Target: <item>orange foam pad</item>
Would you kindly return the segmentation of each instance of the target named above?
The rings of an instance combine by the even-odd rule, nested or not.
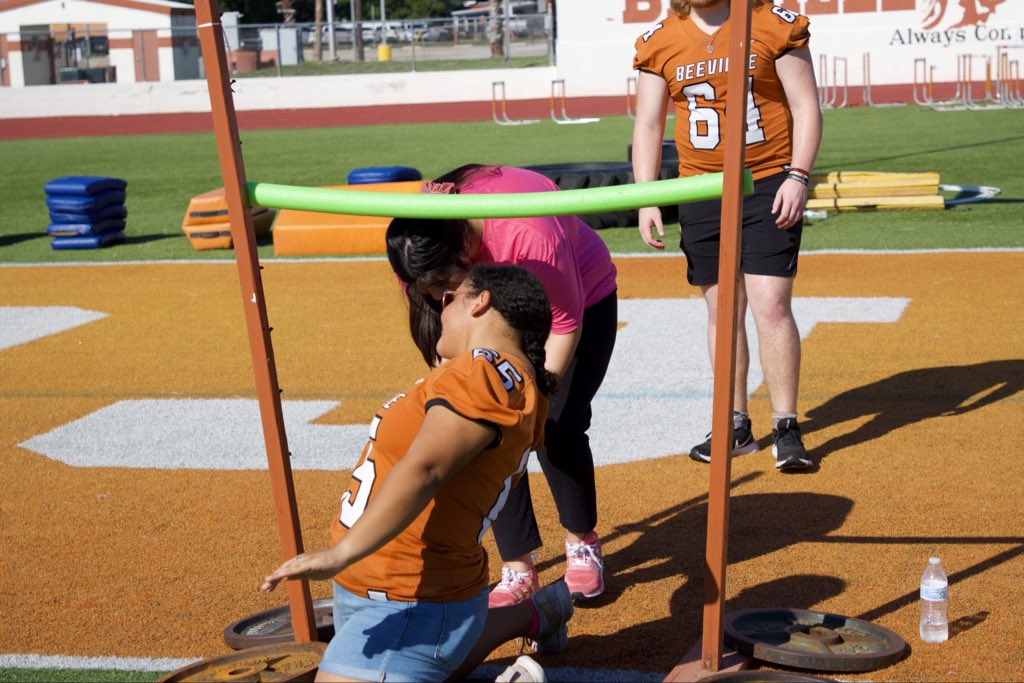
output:
[[[182,226],[222,223],[227,221],[228,212],[224,188],[221,187],[199,195],[192,197],[183,220]]]
[[[183,220],[182,227],[193,225],[202,225],[228,222],[228,210],[224,188],[221,187],[199,195],[192,197]],[[260,212],[266,210],[261,207],[253,207],[252,212],[254,217]]]
[[[385,232],[391,217],[362,216],[281,209],[273,228],[275,256],[304,255],[379,254],[385,253]],[[333,186],[327,189],[406,193],[418,193],[425,182],[421,180],[373,184]]]
[[[193,247],[197,250],[220,249],[227,249],[233,247],[230,222],[223,221],[215,223],[205,223],[197,225],[186,225],[182,228]],[[254,232],[257,237],[264,236],[269,232],[275,213],[274,211],[256,207],[253,211],[253,222]]]

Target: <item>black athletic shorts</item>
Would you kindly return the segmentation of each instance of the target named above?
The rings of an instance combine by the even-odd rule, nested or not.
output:
[[[777,192],[787,176],[784,172],[754,182],[754,193],[744,197],[740,257],[740,271],[745,274],[793,277],[796,273],[802,230],[802,220],[787,230],[780,229],[775,222],[777,215],[770,212]],[[716,284],[718,279],[720,234],[721,199],[681,204],[679,208],[681,235],[680,246],[687,259],[687,278],[689,283],[696,286]]]

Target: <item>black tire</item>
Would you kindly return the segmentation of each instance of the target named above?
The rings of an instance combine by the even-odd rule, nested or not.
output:
[[[630,164],[621,162],[585,162],[576,163],[538,165],[525,167],[548,177],[562,190],[569,190],[616,186],[634,182]],[[597,214],[579,214],[579,218],[595,229],[610,227],[624,227],[637,224],[637,210],[630,211],[612,212]]]
[[[627,162],[584,162],[577,163],[536,165],[524,167],[550,178],[561,190],[568,190],[616,186],[634,183],[631,164]],[[595,230],[613,227],[632,227],[638,225],[638,210],[629,210],[596,214],[581,214],[577,216]],[[662,207],[663,222],[676,222],[678,218],[678,206]],[[668,172],[663,164],[660,175],[660,179],[676,176],[674,164]]]
[[[632,173],[630,164],[622,162],[587,162],[583,163],[551,164],[527,166],[526,168],[542,174],[552,180],[561,189],[580,189],[611,186],[625,184],[632,182]]]
[[[668,139],[662,141],[661,162],[661,167],[659,173],[659,178],[662,179],[677,177],[679,160],[678,152],[673,139]],[[627,160],[631,162],[632,158],[632,143],[627,143]]]

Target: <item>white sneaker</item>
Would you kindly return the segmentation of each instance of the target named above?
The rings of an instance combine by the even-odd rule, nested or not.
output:
[[[546,683],[547,679],[543,668],[534,660],[528,656],[522,654],[512,665],[507,668],[495,679],[495,683]]]

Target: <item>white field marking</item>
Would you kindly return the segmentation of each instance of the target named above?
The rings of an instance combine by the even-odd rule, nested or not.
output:
[[[596,465],[636,461],[680,453],[703,440],[710,427],[713,392],[713,377],[706,342],[707,312],[702,298],[656,300],[623,300],[619,302],[619,318],[625,325],[618,333],[615,350],[604,382],[593,403],[593,419],[589,434]],[[805,339],[817,323],[896,323],[910,301],[904,298],[795,298],[793,307],[800,338]],[[748,311],[746,328],[751,351],[747,390],[751,395],[763,381],[752,315]]]
[[[167,469],[257,470],[268,468],[258,402],[251,399],[143,399],[120,401],[24,442],[20,446],[73,466],[84,467],[119,467]],[[337,407],[337,401],[281,401],[292,469],[317,470],[339,470],[351,468],[355,463],[367,438],[368,428],[364,425],[312,425],[311,421]]]
[[[704,437],[710,423],[713,381],[706,345],[706,309],[701,299],[620,300],[619,317],[626,325],[620,330],[607,377],[593,404],[594,415],[589,433],[596,465],[636,461],[678,453]],[[125,399],[21,443],[22,447],[73,466],[247,470],[267,468],[258,404],[253,399]],[[369,433],[366,425],[318,425],[311,422],[339,404],[327,401],[282,401],[282,407],[293,470],[342,470],[354,466]],[[793,306],[801,338],[805,338],[817,323],[892,323],[898,320],[910,300],[899,298],[797,298]],[[764,379],[756,350],[756,333],[750,315],[746,323],[752,348],[748,390],[754,392]],[[539,471],[537,463],[531,462],[531,471]],[[394,393],[384,388],[382,397]]]
[[[43,337],[59,333],[107,317],[107,314],[74,307],[50,306],[20,306],[16,307],[0,306],[0,350],[27,343]]]
[[[800,257],[820,255],[904,255],[927,254],[976,253],[1013,253],[1024,252],[1024,247],[979,247],[975,248],[946,248],[893,250],[837,249],[805,250],[800,252]],[[170,259],[109,262],[59,262],[37,263],[0,263],[0,268],[97,267],[151,265],[235,265],[235,259],[204,259],[200,260]],[[359,262],[382,262],[387,260],[385,256],[359,256],[347,257],[277,257],[261,259],[261,263],[336,263]],[[684,258],[680,251],[650,251],[648,252],[615,252],[610,255],[616,260],[634,258]]]
[[[153,672],[173,671],[203,660],[197,659],[92,657],[81,657],[57,655],[11,654],[0,654],[0,669],[44,669],[99,670],[136,671]],[[617,670],[549,667],[544,669],[547,680],[556,683],[586,680],[601,683],[627,682],[652,683],[663,680],[665,673],[628,670]],[[472,677],[493,680],[505,669],[501,665],[485,664],[474,670]]]
[[[149,671],[158,672],[175,670],[201,660],[197,659],[95,657],[88,657],[56,655],[20,654],[0,654],[0,669],[22,668],[27,669],[113,670],[138,671]]]

